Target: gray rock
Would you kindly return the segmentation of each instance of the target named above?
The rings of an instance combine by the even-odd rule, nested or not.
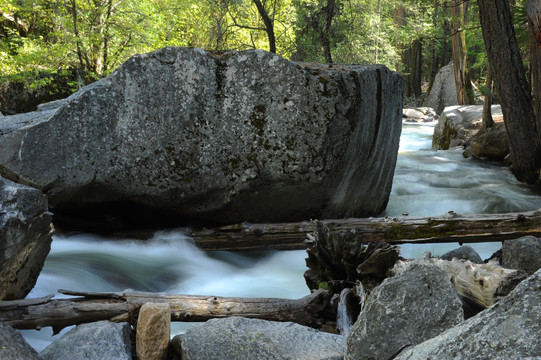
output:
[[[470,105],[466,106],[454,106],[446,107],[439,118],[434,130],[433,141],[432,145],[435,149],[442,150],[446,150],[452,147],[450,143],[454,140],[460,140],[453,142],[453,146],[464,145],[478,132],[482,124],[482,105]],[[491,109],[494,116],[499,116],[502,114],[500,105],[493,105]]]
[[[35,350],[27,343],[19,332],[7,325],[0,323],[0,359],[5,360],[41,360],[41,358]]]
[[[436,266],[415,264],[396,276],[387,279],[370,294],[364,309],[348,335],[346,355],[345,359],[353,360],[364,359],[391,359],[402,349],[406,346],[417,344],[435,336],[456,325],[464,320],[461,302],[457,293],[443,270]]]
[[[385,209],[390,192],[401,130],[402,81],[399,75],[381,66],[340,66],[292,63],[276,55],[259,50],[214,54],[198,49],[166,48],[156,52],[132,57],[108,77],[86,87],[69,97],[63,105],[53,110],[31,113],[0,123],[0,162],[10,177],[18,177],[46,192],[53,209],[69,209],[112,202],[137,203],[148,209],[163,209],[176,218],[184,216],[223,222],[252,221],[289,221],[320,217],[324,218],[377,215]]]
[[[55,100],[37,105],[37,110],[40,111],[46,111],[53,110],[65,105],[67,101],[66,99],[58,99],[60,100]]]
[[[79,325],[69,331],[42,351],[39,355],[45,360],[102,360],[106,359],[125,360],[132,360],[132,343],[130,338],[132,331],[129,323],[113,323],[105,320],[97,322]]]
[[[48,212],[47,197],[37,189],[18,184],[0,177],[0,300],[23,299],[34,286],[46,258],[50,250],[52,239],[52,214]]]
[[[444,254],[439,258],[450,261],[454,258],[462,260],[469,260],[474,263],[480,264],[484,262],[483,261],[480,256],[471,246],[466,245],[450,251]]]
[[[454,66],[452,62],[441,68],[436,75],[434,82],[430,91],[423,101],[423,106],[434,108],[437,114],[441,114],[445,107],[457,105],[458,103],[455,79],[454,76]]]
[[[528,236],[517,239],[504,241],[502,248],[502,266],[508,268],[521,270],[525,271],[528,275],[531,275],[541,268],[541,239],[531,236]]]
[[[416,122],[421,123],[426,122],[430,122],[434,121],[437,116],[434,111],[430,108],[410,108],[406,109],[403,109],[403,120],[407,122]]]
[[[483,134],[472,137],[470,146],[474,155],[480,158],[484,158],[489,160],[502,161],[509,155],[510,151],[509,141],[506,128],[504,123],[497,123],[494,127],[490,128],[485,132]]]
[[[203,324],[191,327],[186,333],[176,336],[172,341],[172,345],[178,352],[182,352],[182,360],[220,360],[225,359],[236,360],[247,359],[314,360],[323,359],[327,360],[338,359],[342,360],[345,352],[345,337],[333,334],[318,331],[314,329],[289,322],[277,322],[235,317],[224,319],[216,319],[210,320]]]
[[[541,269],[519,284],[508,296],[489,308],[459,325],[423,343],[403,351],[394,360],[437,359],[538,359],[541,354],[541,304]]]

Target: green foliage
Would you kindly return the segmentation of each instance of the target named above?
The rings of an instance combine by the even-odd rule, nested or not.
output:
[[[4,78],[11,76],[27,77],[32,86],[43,86],[45,79],[36,80],[32,74],[42,71],[59,72],[77,69],[82,72],[87,83],[108,74],[133,54],[151,51],[166,46],[186,46],[221,51],[231,49],[243,50],[252,48],[269,49],[269,44],[264,22],[252,0],[2,0],[0,7],[0,73]],[[393,69],[401,70],[402,56],[415,40],[421,39],[423,44],[423,73],[426,81],[430,81],[432,63],[449,51],[450,37],[445,32],[445,22],[449,22],[448,0],[260,0],[272,23],[276,40],[276,52],[284,57],[298,60],[324,62],[330,60],[339,63],[382,63]],[[470,66],[474,80],[482,81],[488,68],[475,1],[471,1],[465,32]],[[513,8],[519,42],[524,53],[528,51],[528,36],[523,0],[519,0]],[[404,10],[405,18],[398,16],[399,9]]]

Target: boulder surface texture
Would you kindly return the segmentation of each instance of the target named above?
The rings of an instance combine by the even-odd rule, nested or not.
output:
[[[0,323],[0,359],[5,360],[41,360],[41,358],[38,354],[24,339],[20,333],[11,327]]]
[[[224,359],[239,360],[263,359],[298,360],[342,360],[345,352],[345,337],[318,331],[314,329],[289,322],[277,322],[237,317],[210,320],[203,324],[191,327],[187,332],[174,338],[172,342],[175,349],[182,354],[182,360],[220,360]]]
[[[26,186],[21,185],[0,177],[0,300],[23,299],[34,286],[50,249],[52,238],[52,214],[48,212],[47,197],[39,190]]]
[[[464,320],[462,305],[457,293],[444,271],[437,266],[416,264],[396,276],[387,279],[370,294],[364,308],[347,336],[346,360],[377,359],[393,359],[404,347],[417,344],[429,339],[458,324]]]
[[[258,50],[215,54],[196,49],[170,47],[151,53],[132,57],[108,77],[84,88],[51,110],[4,117],[0,125],[0,161],[4,175],[35,186],[47,194],[54,209],[71,209],[100,204],[136,204],[152,210],[161,209],[178,216],[227,223],[245,220],[255,222],[297,220],[319,217],[369,216],[379,214],[385,209],[391,188],[401,130],[402,81],[399,75],[381,66],[353,66],[321,65],[289,62],[277,55]]]
[[[517,239],[504,241],[502,248],[502,266],[512,269],[524,270],[528,275],[531,275],[541,268],[541,239],[531,236],[528,236]]]
[[[450,329],[436,337],[411,348],[404,350],[395,360],[410,359],[502,359],[538,359],[541,353],[541,269],[521,283],[506,297],[489,308],[459,325]]]
[[[128,323],[114,323],[107,321],[101,321],[92,323],[81,324],[70,330],[59,339],[55,341],[43,350],[40,354],[43,360],[102,360],[106,359],[125,360],[132,360],[132,343],[130,337],[132,330]]]

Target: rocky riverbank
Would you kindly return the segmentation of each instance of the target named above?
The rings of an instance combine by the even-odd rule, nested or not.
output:
[[[541,340],[538,335],[541,330],[541,239],[527,237],[522,239],[505,241],[499,257],[505,267],[519,269],[529,276],[507,295],[488,308],[465,320],[464,315],[464,302],[443,270],[421,259],[397,275],[386,279],[367,296],[365,305],[347,336],[323,332],[301,325],[235,317],[224,319],[215,319],[192,327],[186,333],[177,336],[169,342],[169,308],[157,304],[150,304],[135,326],[124,323],[111,323],[107,321],[79,325],[38,354],[27,346],[17,332],[6,326],[0,327],[0,335],[6,345],[0,351],[0,356],[4,359],[61,359],[140,359],[362,359],[491,358],[520,359],[541,356]],[[465,256],[474,260],[480,257],[465,246],[460,251],[442,256],[444,258]]]

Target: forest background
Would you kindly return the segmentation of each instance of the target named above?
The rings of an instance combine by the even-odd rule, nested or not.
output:
[[[431,83],[438,69],[453,60],[453,51],[465,54],[467,69],[473,84],[484,85],[488,66],[476,1],[449,0],[150,0],[3,0],[0,10],[0,81],[24,81],[28,87],[50,86],[50,92],[71,92],[86,84],[107,75],[133,54],[147,52],[167,46],[185,46],[217,51],[233,49],[240,50],[255,48],[268,50],[291,60],[333,63],[384,64],[406,76],[406,97],[419,96]],[[529,67],[529,44],[527,14],[522,0],[511,2],[516,33],[526,68]],[[72,74],[72,80],[54,87],[55,74]],[[452,38],[457,38],[464,49],[458,49]]]

